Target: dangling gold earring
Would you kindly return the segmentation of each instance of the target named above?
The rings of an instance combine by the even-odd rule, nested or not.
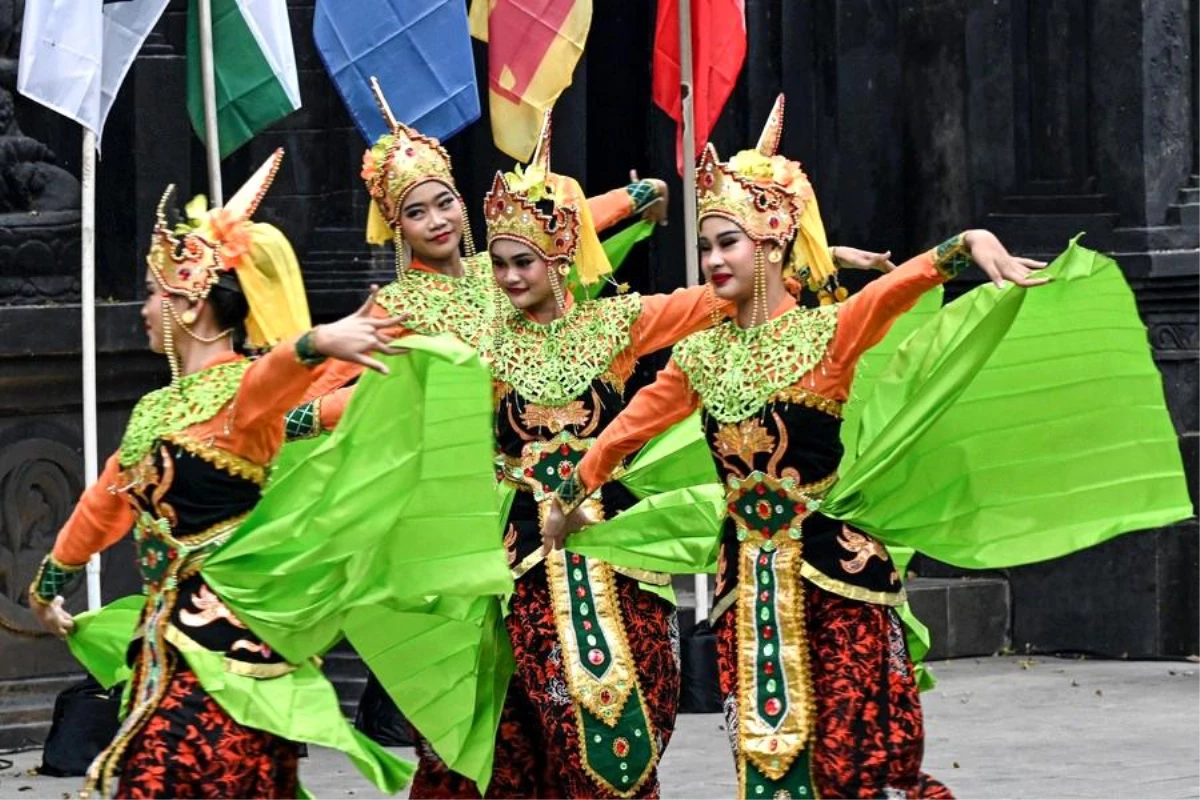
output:
[[[714,327],[720,324],[723,320],[721,313],[718,310],[718,301],[710,275],[706,280],[709,317]]]
[[[768,315],[766,291],[766,277],[764,256],[762,246],[757,244],[755,251],[755,273],[754,277],[755,283],[754,295],[755,313],[755,325],[765,324],[768,320]]]
[[[569,271],[569,265],[563,264],[558,266],[552,265],[548,265],[547,271],[558,308],[560,312],[565,311],[565,296],[560,275],[564,278]]]
[[[463,238],[465,254],[468,258],[475,256],[477,252],[474,240],[466,205],[461,196],[459,196],[458,200],[462,209],[463,215]]]
[[[397,280],[401,279],[407,266],[407,256],[402,233],[398,229],[394,231],[394,247],[395,269]]]
[[[180,315],[172,304],[168,304],[170,315],[186,334],[193,339],[206,344],[210,344],[232,335],[234,328],[228,328],[212,336],[202,336],[194,332],[189,326],[194,323],[197,317],[196,312],[190,309]]]
[[[176,354],[173,330],[174,316],[174,308],[169,298],[165,294],[161,301],[161,321],[163,336],[164,351],[168,359],[171,375],[171,386],[177,386],[180,376],[180,368],[178,354]]]

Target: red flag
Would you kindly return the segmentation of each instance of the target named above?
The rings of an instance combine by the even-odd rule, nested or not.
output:
[[[694,127],[695,152],[699,156],[723,107],[735,85],[745,58],[747,44],[744,0],[691,0]],[[652,98],[654,102],[678,123],[682,122],[680,75],[679,0],[659,0],[653,60]],[[682,175],[682,127],[677,131],[677,164]]]

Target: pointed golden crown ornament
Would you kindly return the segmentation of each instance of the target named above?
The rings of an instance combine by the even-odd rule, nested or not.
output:
[[[556,264],[564,275],[573,262],[580,280],[586,285],[593,284],[613,271],[599,241],[585,193],[573,178],[552,173],[550,163],[552,128],[551,112],[547,109],[532,160],[525,166],[517,165],[511,173],[497,172],[484,203],[489,245],[496,239],[511,239],[525,244],[550,264]]]
[[[714,145],[706,144],[697,167],[697,199],[699,219],[715,215],[733,221],[756,243],[772,241],[785,248],[792,242],[791,256],[783,266],[783,277],[798,277],[825,302],[832,301],[836,288],[836,268],[830,256],[825,233],[814,191],[800,164],[777,153],[783,131],[784,95],[779,94],[754,149],[741,151],[725,162],[721,162]]]
[[[373,244],[382,244],[390,239],[394,240],[397,253],[397,274],[402,273],[404,262],[404,247],[400,229],[400,221],[404,200],[413,189],[429,181],[438,181],[452,191],[463,209],[464,221],[463,230],[467,256],[473,256],[475,251],[465,204],[454,182],[450,155],[436,138],[422,134],[415,129],[399,121],[392,112],[376,77],[372,76],[369,82],[381,114],[388,129],[363,155],[361,176],[372,199],[367,226],[367,241]]]
[[[245,326],[250,346],[265,349],[312,327],[298,261],[288,240],[276,226],[251,220],[280,169],[285,151],[276,149],[223,207],[208,209],[206,196],[199,195],[186,205],[183,220],[174,221],[176,186],[169,185],[159,202],[146,263],[165,294],[183,297],[194,303],[207,299],[213,287],[220,283],[244,295],[250,310]],[[190,327],[196,317],[191,313],[177,314],[164,296],[164,309],[187,334],[199,339]],[[179,370],[173,347],[167,347],[174,375]]]

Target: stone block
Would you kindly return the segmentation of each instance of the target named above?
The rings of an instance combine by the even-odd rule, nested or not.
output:
[[[1186,632],[1190,625],[1192,653],[1196,634],[1195,602],[1180,596],[1179,586],[1187,585],[1186,595],[1194,595],[1197,578],[1195,555],[1196,524],[1186,523],[1161,530],[1126,534],[1092,548],[1053,561],[1016,568],[1010,571],[1014,610],[1014,645],[1017,650],[1087,653],[1106,657],[1133,658],[1190,654]],[[1174,650],[1163,650],[1168,643]]]

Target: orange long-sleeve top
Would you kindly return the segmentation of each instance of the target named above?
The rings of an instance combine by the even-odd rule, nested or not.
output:
[[[293,341],[279,345],[250,365],[243,375],[236,393],[213,417],[186,428],[184,434],[257,465],[267,466],[281,447],[284,433],[283,414],[300,400],[312,379],[312,369],[299,361]],[[123,484],[118,452],[108,458],[100,475],[82,494],[73,512],[57,536],[52,552],[55,559],[67,566],[84,565],[92,555],[108,548],[130,531],[136,520],[135,508],[119,489]],[[206,364],[204,370],[238,360],[242,357],[231,351],[215,357]]]
[[[327,363],[320,368],[320,372],[300,402],[308,402],[320,399],[319,416],[321,430],[329,431],[336,427],[354,390],[352,382],[361,376],[364,366],[350,362],[336,361]],[[589,208],[597,231],[603,231],[628,217],[634,210],[633,200],[628,192],[622,187],[588,199]],[[438,271],[415,259],[406,268],[434,274]],[[386,318],[389,314],[381,305],[373,304],[369,311],[374,318]],[[386,332],[396,338],[413,332],[401,325]]]
[[[862,354],[884,337],[894,321],[913,306],[924,292],[942,283],[947,278],[935,266],[935,251],[931,250],[909,260],[892,272],[878,278],[843,303],[839,304],[836,330],[822,359],[802,379],[807,391],[841,402],[847,399],[857,363]],[[672,360],[658,374],[654,383],[639,391],[617,418],[605,429],[577,466],[577,472],[587,491],[593,491],[607,481],[616,467],[629,455],[700,407],[701,400],[681,368]],[[796,300],[789,295],[771,312],[772,319],[796,307]]]

